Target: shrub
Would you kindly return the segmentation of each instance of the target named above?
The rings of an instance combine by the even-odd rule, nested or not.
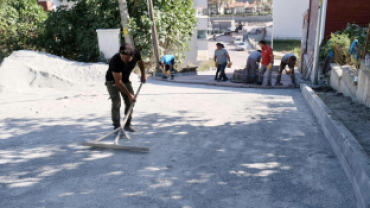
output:
[[[38,5],[36,0],[0,0],[0,61],[5,57],[12,53],[12,51],[16,50],[27,49],[35,49],[38,40],[36,37],[44,30],[43,23],[47,17],[47,13],[43,11],[42,7]]]
[[[42,38],[43,42],[42,47],[48,52],[55,55],[62,56],[69,59],[86,62],[93,62],[102,61],[100,52],[98,48],[98,43],[96,29],[121,28],[120,14],[117,0],[80,0],[70,9],[66,6],[62,6],[58,7],[57,11],[49,14],[49,18],[45,23],[45,32]],[[121,42],[124,42],[123,37]]]

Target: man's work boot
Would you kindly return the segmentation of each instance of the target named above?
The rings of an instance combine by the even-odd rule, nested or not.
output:
[[[136,132],[135,128],[131,125],[125,125],[124,130],[130,132]]]
[[[171,80],[173,80],[174,79],[174,75],[171,75]]]
[[[118,130],[116,129],[121,128],[121,126],[119,125],[114,125],[114,130]],[[119,131],[116,131],[115,134],[117,135]]]
[[[274,85],[277,86],[282,86],[283,84],[281,82],[281,75],[278,75],[276,81]]]
[[[296,83],[295,78],[295,74],[291,74],[290,76],[291,76],[292,83],[294,87],[298,87],[298,85]]]
[[[132,125],[131,124],[131,119],[128,119],[126,124],[125,125],[124,130],[130,132],[136,132],[136,131]]]

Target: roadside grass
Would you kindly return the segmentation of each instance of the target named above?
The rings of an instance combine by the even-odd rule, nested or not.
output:
[[[301,41],[297,40],[274,40],[273,45],[273,51],[279,53],[284,54],[288,53],[292,53],[296,55],[298,57],[300,56],[301,48]],[[267,42],[268,45],[272,44],[270,43],[272,42]],[[276,57],[280,57],[281,58],[279,55],[276,55]]]
[[[215,64],[213,60],[207,60],[209,61],[205,61],[200,64],[197,70],[198,71],[209,71],[211,67],[212,68],[215,68]]]

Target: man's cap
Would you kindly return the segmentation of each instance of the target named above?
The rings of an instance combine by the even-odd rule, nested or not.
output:
[[[222,46],[224,44],[218,43],[217,42],[216,46]]]

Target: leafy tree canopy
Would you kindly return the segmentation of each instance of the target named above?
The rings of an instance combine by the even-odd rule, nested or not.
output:
[[[76,2],[76,5],[69,10],[68,8],[63,6],[59,7],[57,11],[49,15],[49,19],[46,21],[45,46],[48,52],[64,57],[81,61],[99,61],[100,54],[98,48],[96,29],[121,28],[121,24],[120,13],[117,0],[70,0]],[[153,0],[156,26],[160,45],[161,54],[171,53],[175,55],[179,61],[184,60],[184,51],[188,48],[187,41],[190,40],[195,29],[197,21],[195,15],[193,0]],[[132,0],[127,0],[130,18],[129,31],[134,40],[136,48],[140,50],[145,61],[148,62],[152,61],[153,51],[151,32],[150,26],[153,24],[148,17],[147,0]],[[123,38],[121,42],[125,42]]]
[[[43,11],[43,8],[37,4],[37,0],[0,0],[0,58],[10,54],[13,50],[17,50],[27,48],[32,48],[33,42],[37,36],[39,32],[43,30],[43,23],[47,17],[47,13]]]
[[[45,23],[45,33],[43,38],[44,42],[43,48],[45,48],[47,52],[70,59],[87,62],[93,62],[102,61],[98,47],[96,29],[120,28],[120,15],[117,0],[80,0],[70,9],[66,6],[62,6],[58,7],[57,11],[49,14],[49,18]]]
[[[153,0],[154,9],[155,23],[158,35],[160,50],[160,54],[162,55],[170,53],[177,57],[177,58],[181,63],[184,59],[184,51],[189,49],[187,41],[191,40],[193,33],[196,28],[197,22],[195,15],[193,0]],[[147,0],[138,0],[136,7],[133,7],[135,0],[128,0],[128,4],[130,16],[131,17],[129,31],[134,40],[136,47],[140,49],[146,58],[152,57],[153,52],[152,48],[151,27],[152,23],[148,16]]]

